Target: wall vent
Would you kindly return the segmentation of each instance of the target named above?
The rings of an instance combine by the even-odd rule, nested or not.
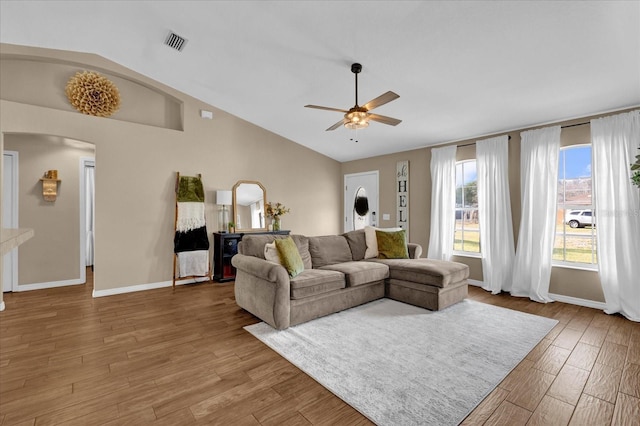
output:
[[[179,51],[182,51],[185,46],[188,40],[178,35],[173,32],[170,32],[167,37],[164,44],[170,47]]]

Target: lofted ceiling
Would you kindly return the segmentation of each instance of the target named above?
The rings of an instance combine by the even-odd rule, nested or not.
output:
[[[5,43],[95,53],[341,162],[481,136],[546,123],[640,105],[640,1],[190,1],[0,1],[0,42]],[[341,119],[341,113],[303,108],[307,103],[345,109],[354,106],[354,78],[349,66],[356,61],[364,66],[359,78],[359,105],[391,89],[401,97],[375,110],[379,114],[404,120],[396,127],[373,122],[366,130],[324,130]],[[181,53],[162,44],[171,30],[188,40]]]

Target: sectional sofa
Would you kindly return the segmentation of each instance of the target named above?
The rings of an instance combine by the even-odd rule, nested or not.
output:
[[[265,246],[278,238],[288,238],[284,235],[245,235],[238,245],[238,253],[232,259],[232,264],[236,268],[235,297],[239,306],[277,329],[284,329],[329,314],[385,297],[433,310],[443,309],[464,299],[467,295],[469,267],[460,263],[420,258],[423,249],[417,244],[407,243],[408,258],[384,259],[369,256],[365,231],[360,230],[338,235],[308,237],[301,235],[291,235],[304,265],[304,270],[292,278],[284,267],[276,261],[265,260]]]

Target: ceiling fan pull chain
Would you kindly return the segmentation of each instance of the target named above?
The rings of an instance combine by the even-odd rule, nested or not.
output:
[[[357,134],[358,130],[356,127],[355,132],[355,138],[350,138],[350,141],[357,143],[359,142],[359,140]]]

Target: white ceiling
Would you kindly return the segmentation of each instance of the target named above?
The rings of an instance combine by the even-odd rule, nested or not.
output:
[[[424,1],[175,1],[0,1],[0,42],[98,54],[341,162],[480,136],[523,127],[640,105],[640,1]],[[356,133],[343,127],[329,133],[324,130],[341,119],[341,113],[303,108],[306,103],[347,109],[354,105],[354,79],[349,66],[356,61],[364,66],[359,78],[359,105],[391,89],[401,97],[374,112],[404,120],[396,127],[376,123]],[[189,40],[181,54],[162,44],[170,29]]]

